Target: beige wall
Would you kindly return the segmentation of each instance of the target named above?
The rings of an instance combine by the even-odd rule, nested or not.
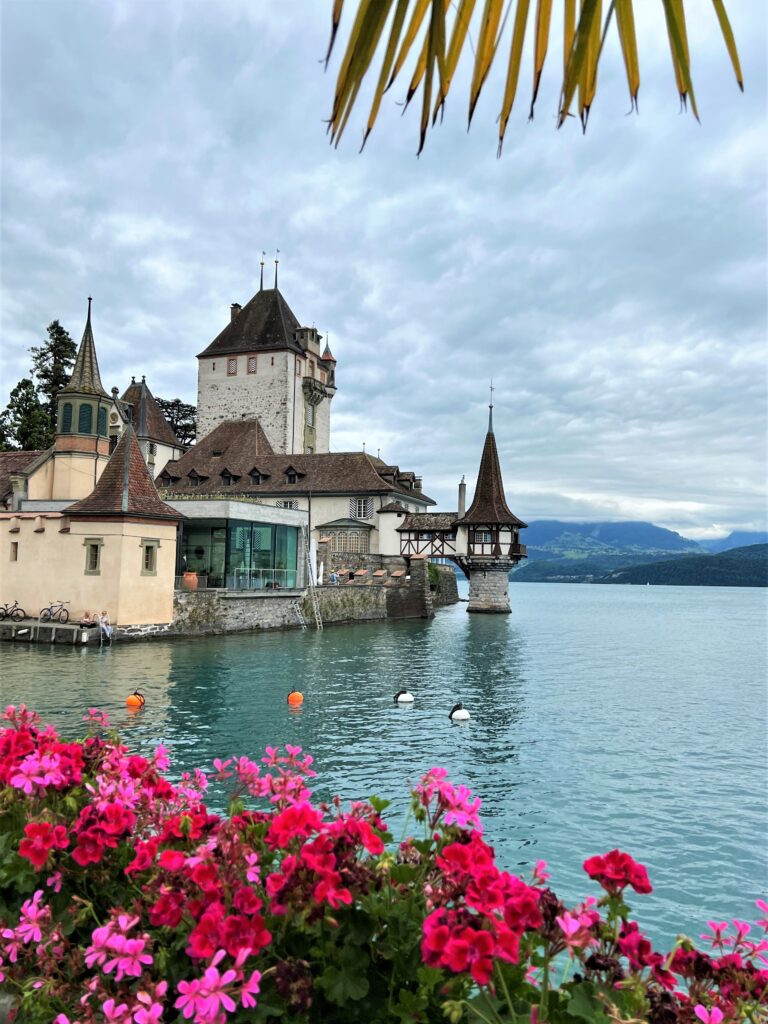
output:
[[[69,521],[69,533],[60,532],[67,519],[55,513],[38,517],[31,515],[0,515],[0,602],[17,600],[32,618],[53,600],[68,600],[71,618],[79,619],[85,611],[107,610],[113,624],[126,625],[171,622],[173,613],[173,592],[176,551],[176,523],[143,522]],[[94,576],[86,573],[86,537],[102,541],[99,574]],[[143,540],[159,540],[156,575],[143,575]],[[11,561],[11,544],[18,543],[17,561]],[[41,533],[35,530],[36,525],[44,527]],[[10,532],[15,525],[19,532]]]

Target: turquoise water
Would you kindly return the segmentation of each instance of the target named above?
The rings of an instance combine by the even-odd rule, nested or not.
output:
[[[768,890],[766,786],[766,592],[759,589],[571,586],[554,584],[516,584],[511,587],[512,617],[468,616],[464,604],[439,611],[434,620],[332,627],[320,634],[295,632],[123,645],[101,650],[1,645],[1,703],[27,702],[69,735],[78,734],[84,708],[97,705],[108,712],[129,743],[142,750],[161,740],[170,748],[176,773],[230,754],[259,755],[267,744],[298,743],[316,757],[318,794],[354,798],[376,793],[395,799],[388,816],[399,836],[407,801],[407,785],[433,764],[445,765],[454,781],[466,783],[482,798],[486,834],[506,867],[523,870],[541,857],[550,863],[553,886],[570,900],[594,891],[580,867],[585,857],[619,845],[648,866],[655,893],[635,899],[641,922],[658,939],[670,940],[679,930],[698,935],[708,917],[752,917],[753,899]],[[125,711],[123,698],[137,685],[147,694],[147,707],[137,715]],[[471,722],[450,724],[447,711],[459,699],[471,710]],[[394,706],[391,695],[405,685],[416,694],[411,708]],[[288,710],[285,697],[295,684],[307,697],[300,711]]]

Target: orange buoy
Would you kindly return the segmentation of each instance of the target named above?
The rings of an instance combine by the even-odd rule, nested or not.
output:
[[[293,689],[288,695],[287,700],[288,704],[292,706],[298,706],[302,704],[304,699],[303,694],[297,690]]]
[[[137,709],[143,707],[145,703],[145,697],[139,691],[135,691],[127,697],[125,703],[127,707]]]

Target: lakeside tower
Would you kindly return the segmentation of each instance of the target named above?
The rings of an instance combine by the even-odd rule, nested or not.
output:
[[[467,529],[467,554],[456,559],[469,579],[469,596],[467,612],[510,613],[509,592],[509,572],[526,554],[525,546],[520,544],[519,531],[528,525],[511,512],[506,502],[493,427],[492,402],[489,406],[489,424],[481,459],[474,497],[470,509],[453,524]]]
[[[200,441],[222,422],[243,419],[258,420],[275,454],[318,454],[330,452],[330,405],[336,391],[335,376],[336,362],[327,345],[321,353],[322,338],[315,327],[302,327],[277,286],[277,266],[274,289],[263,288],[263,263],[261,287],[245,306],[232,304],[230,322],[198,357],[197,437]]]

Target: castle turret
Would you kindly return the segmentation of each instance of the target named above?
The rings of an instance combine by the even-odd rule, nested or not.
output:
[[[87,319],[71,378],[57,397],[57,425],[54,446],[54,461],[51,498],[55,499],[83,497],[91,491],[106,463],[109,455],[108,424],[108,412],[114,402],[102,387],[91,323],[91,297],[89,297]]]
[[[468,511],[456,521],[456,526],[467,528],[467,553],[460,563],[469,579],[469,612],[510,613],[508,575],[511,568],[527,555],[525,547],[519,540],[519,530],[528,526],[510,511],[506,501],[493,428],[492,403],[489,407],[489,424],[480,464],[474,498]]]
[[[306,454],[329,452],[330,439],[330,404],[335,392],[335,360],[328,361],[321,354],[320,343],[322,339],[315,327],[302,327],[278,288],[264,289],[262,276],[262,287],[244,306],[232,305],[231,319],[210,345],[198,355],[197,437],[203,438],[222,422],[238,419],[258,419],[275,453]]]

